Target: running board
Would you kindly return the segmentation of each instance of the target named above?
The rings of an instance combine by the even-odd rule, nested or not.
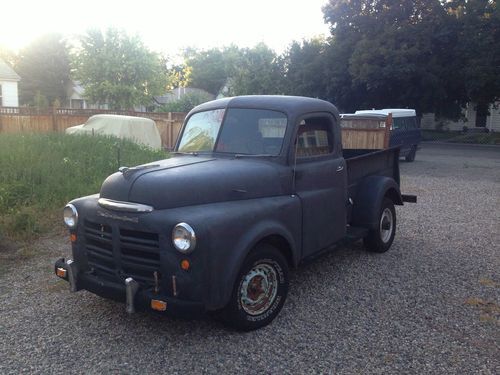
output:
[[[364,227],[348,226],[347,228],[345,240],[351,242],[351,241],[355,241],[363,238],[367,236],[369,231],[368,229]]]
[[[305,264],[309,263],[326,254],[340,247],[347,246],[367,236],[370,231],[366,228],[362,227],[348,226],[347,228],[345,237],[334,244],[308,256],[301,260],[300,264]]]

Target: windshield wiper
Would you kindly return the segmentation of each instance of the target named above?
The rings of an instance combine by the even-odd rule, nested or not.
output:
[[[234,157],[237,158],[243,158],[248,157],[252,158],[253,157],[275,157],[278,155],[266,154],[235,154]]]

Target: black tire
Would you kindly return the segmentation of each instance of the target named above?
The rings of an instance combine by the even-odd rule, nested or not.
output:
[[[417,150],[417,146],[415,145],[414,144],[411,148],[411,149],[407,155],[406,154],[405,161],[408,162],[413,162],[415,159]]]
[[[282,308],[286,299],[289,285],[289,270],[287,261],[279,250],[269,244],[260,244],[247,256],[237,277],[229,303],[221,312],[220,317],[225,324],[241,331],[251,331],[267,325],[278,315]],[[249,293],[258,293],[253,300]]]
[[[386,252],[391,246],[395,236],[396,228],[396,214],[393,202],[389,198],[384,198],[382,204],[378,217],[378,225],[376,229],[370,230],[368,236],[364,238],[364,243],[365,247],[368,251],[380,253]]]

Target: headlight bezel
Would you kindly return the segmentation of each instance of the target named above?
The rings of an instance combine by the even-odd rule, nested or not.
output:
[[[78,224],[78,212],[76,208],[73,204],[68,204],[64,207],[63,212],[63,220],[65,224],[68,228],[72,230],[76,228]],[[71,215],[67,215],[68,209],[70,210]],[[69,220],[73,220],[72,222]]]
[[[195,250],[197,241],[196,234],[192,226],[184,222],[182,222],[175,225],[172,230],[172,241],[174,248],[178,251],[183,254],[189,254]],[[188,247],[182,245],[177,241],[178,235],[177,231],[180,231],[187,235],[188,239],[189,245]],[[187,239],[183,238],[185,239],[180,239],[185,241]]]

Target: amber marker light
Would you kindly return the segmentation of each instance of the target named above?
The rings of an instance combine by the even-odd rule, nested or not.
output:
[[[75,233],[71,233],[70,236],[70,241],[72,242],[76,242],[77,240],[77,235]]]
[[[67,272],[64,268],[58,267],[56,270],[56,275],[61,278],[65,279],[66,277]]]
[[[167,307],[167,302],[159,300],[153,299],[151,301],[151,307],[153,310],[160,311],[166,311]]]
[[[190,268],[190,264],[189,260],[185,259],[183,259],[180,264],[182,270],[183,269],[184,271],[188,271]]]

